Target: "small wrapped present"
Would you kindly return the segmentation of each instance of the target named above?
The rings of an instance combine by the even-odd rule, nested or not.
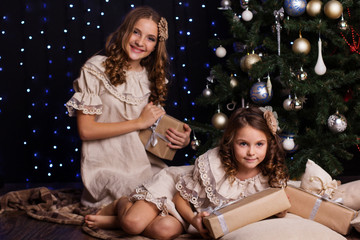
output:
[[[356,217],[358,213],[354,210],[343,205],[337,202],[341,200],[330,200],[327,195],[323,195],[323,196],[307,192],[301,188],[291,186],[287,186],[285,190],[290,200],[291,206],[288,211],[299,216],[316,221],[330,228],[339,233],[344,235],[348,234],[351,228],[351,221]]]
[[[167,146],[169,141],[166,137],[166,132],[168,128],[173,128],[181,132],[185,132],[183,128],[184,123],[168,115],[164,115],[158,119],[151,127],[140,131],[139,136],[146,150],[157,156],[162,159],[171,160],[173,159],[176,152],[176,150],[172,149]]]
[[[210,215],[203,218],[203,222],[207,229],[209,230],[210,236],[216,239],[226,234],[251,223],[267,218],[283,211],[290,207],[290,203],[285,193],[284,189],[278,188],[269,188],[265,190],[249,196],[240,200],[227,204],[219,209],[214,209]]]

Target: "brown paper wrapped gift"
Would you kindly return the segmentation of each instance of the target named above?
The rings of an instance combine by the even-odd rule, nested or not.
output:
[[[285,190],[290,199],[291,207],[288,211],[299,216],[316,221],[344,235],[348,234],[351,228],[350,222],[358,215],[356,211],[345,206],[335,202],[331,200],[330,201],[318,195],[313,194],[306,191],[300,188],[289,186]]]
[[[156,123],[149,128],[140,131],[139,135],[140,139],[145,147],[147,151],[148,151],[162,159],[171,160],[173,159],[176,152],[176,150],[170,148],[166,145],[170,142],[166,138],[166,132],[168,128],[173,128],[181,132],[185,132],[183,128],[184,123],[168,115],[164,115],[156,121]]]
[[[290,203],[285,193],[284,189],[276,188],[269,188],[265,190],[249,196],[219,209],[215,209],[211,214],[203,219],[204,224],[209,231],[210,236],[214,238],[218,238],[226,234],[246,225],[269,217],[290,208]]]

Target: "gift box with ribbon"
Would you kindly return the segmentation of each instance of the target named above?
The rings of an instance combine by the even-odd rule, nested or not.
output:
[[[209,231],[210,236],[216,239],[230,232],[254,222],[267,218],[283,211],[290,207],[290,203],[283,188],[269,188],[265,190],[249,196],[242,199],[211,210],[211,214],[208,216],[203,218],[203,223]]]
[[[166,137],[166,132],[168,128],[173,128],[181,132],[185,132],[183,128],[184,123],[168,115],[164,115],[158,119],[151,127],[140,131],[139,136],[146,150],[150,152],[160,158],[168,160],[173,160],[176,150],[172,149],[167,146],[169,141]]]
[[[304,218],[310,219],[320,223],[330,228],[339,233],[344,235],[348,234],[351,228],[351,221],[357,216],[358,212],[341,204],[341,199],[330,199],[327,194],[321,195],[308,192],[304,189],[292,186],[287,186],[285,190],[290,199],[291,207],[287,210],[291,213],[295,214]]]

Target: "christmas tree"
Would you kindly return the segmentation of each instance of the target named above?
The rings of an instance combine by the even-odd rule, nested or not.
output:
[[[349,0],[338,1],[302,0],[244,0],[236,1],[222,0],[219,6],[219,11],[223,11],[228,23],[229,34],[210,40],[209,44],[218,58],[218,63],[212,66],[204,90],[197,100],[197,104],[212,114],[211,122],[190,122],[195,134],[191,145],[199,155],[217,144],[228,117],[235,108],[251,105],[270,106],[278,113],[279,133],[283,140],[282,144],[287,152],[287,164],[292,177],[299,177],[304,170],[308,159],[313,160],[333,176],[343,173],[343,162],[352,159],[353,154],[349,149],[359,144],[360,121],[360,30],[360,2]]]

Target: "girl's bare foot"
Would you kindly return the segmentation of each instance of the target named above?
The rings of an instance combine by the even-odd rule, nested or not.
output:
[[[111,229],[120,228],[118,221],[117,216],[111,216],[93,215],[86,215],[85,218],[85,222],[89,228],[93,228],[98,227],[96,228]]]
[[[112,216],[117,215],[117,209],[116,211],[118,201],[120,200],[118,199],[100,209],[96,214],[97,215]]]

